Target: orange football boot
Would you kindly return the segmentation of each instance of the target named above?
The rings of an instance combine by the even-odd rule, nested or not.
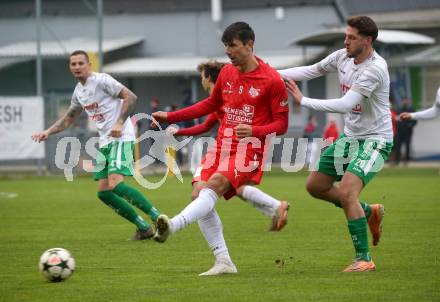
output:
[[[280,205],[276,210],[271,223],[269,230],[272,231],[281,231],[287,223],[288,213],[290,207],[289,203],[285,201],[281,201]]]
[[[369,217],[368,222],[369,228],[372,235],[373,241],[373,246],[374,246],[378,245],[382,232],[384,213],[385,212],[384,207],[382,204],[372,204],[374,205],[370,205],[372,212],[371,216]]]
[[[375,271],[376,267],[373,261],[368,261],[360,259],[355,259],[352,264],[347,267],[343,272],[360,272]]]

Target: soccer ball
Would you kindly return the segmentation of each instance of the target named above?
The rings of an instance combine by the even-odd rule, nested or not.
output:
[[[70,252],[65,249],[61,248],[51,248],[43,253],[40,258],[39,265],[39,270],[49,281],[56,282],[62,281],[67,279],[73,274],[75,267],[75,261]]]

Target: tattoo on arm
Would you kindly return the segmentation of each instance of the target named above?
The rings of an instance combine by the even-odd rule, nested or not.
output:
[[[131,91],[127,88],[125,86],[121,91],[119,95],[120,98],[123,99],[123,103],[120,115],[118,120],[119,122],[124,123],[127,118],[134,112],[136,106],[137,96]]]
[[[83,109],[81,107],[73,106],[71,105],[63,117],[58,120],[48,129],[50,134],[52,134],[60,132],[64,130],[70,126],[81,113]]]

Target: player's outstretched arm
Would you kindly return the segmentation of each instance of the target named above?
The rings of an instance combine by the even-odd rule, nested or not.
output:
[[[179,128],[175,134],[177,136],[190,136],[199,135],[211,130],[218,121],[217,116],[214,114],[210,114],[203,123],[191,127],[185,128]]]
[[[440,116],[440,107],[439,103],[436,102],[432,107],[422,111],[414,112],[404,112],[400,114],[399,119],[403,121],[416,120],[428,120],[433,119],[439,116]]]
[[[65,114],[50,127],[42,132],[34,133],[31,137],[35,142],[39,142],[47,140],[50,135],[61,132],[70,126],[81,113],[83,109],[81,108],[83,107],[71,105]]]
[[[110,136],[115,137],[120,137],[122,136],[122,132],[123,126],[127,118],[134,112],[136,105],[137,97],[132,91],[125,87],[120,91],[118,97],[123,100],[123,102],[121,112],[118,119],[112,129],[110,133]]]
[[[223,104],[221,98],[215,98],[211,96],[190,106],[176,111],[170,112],[163,112],[159,111],[152,114],[153,118],[155,118],[158,122],[162,122],[173,123],[181,121],[186,121],[202,117],[208,114],[216,111],[220,109]]]
[[[404,121],[408,121],[412,119],[411,113],[409,112],[404,112],[399,115],[399,120]]]
[[[152,115],[153,119],[159,123],[164,123],[168,121],[167,119],[168,113],[169,112],[159,111],[155,111],[157,112],[153,112]],[[152,122],[152,126],[154,125]]]
[[[302,93],[296,84],[293,80],[289,80],[285,81],[285,84],[288,92],[292,95],[294,103],[298,105],[301,105],[301,101],[303,97],[303,95]]]
[[[358,92],[351,89],[341,98],[335,99],[315,99],[304,97],[294,81],[288,80],[290,81],[286,81],[286,86],[288,91],[292,96],[295,103],[302,106],[319,111],[329,112],[336,113],[345,113],[349,112],[352,108],[361,102],[364,96]]]
[[[287,69],[277,70],[283,79],[288,80],[293,80],[297,81],[308,80],[324,75],[326,73],[321,69],[320,69],[318,64],[314,64],[314,65],[289,68]]]

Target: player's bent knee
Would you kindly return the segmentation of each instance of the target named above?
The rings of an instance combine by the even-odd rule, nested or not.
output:
[[[219,173],[215,173],[208,181],[206,187],[209,188],[217,193],[217,195],[221,196],[229,190],[231,186],[228,179],[223,175]]]
[[[306,185],[306,189],[310,195],[311,195],[314,197],[319,198],[329,189],[317,183],[316,181],[308,179]]]
[[[109,181],[108,186],[109,190],[113,190],[117,185],[119,182],[111,181]]]
[[[357,194],[351,190],[345,188],[341,188],[339,189],[340,195],[340,203],[341,201],[342,205],[346,205],[348,204],[357,202]]]
[[[206,183],[202,181],[198,181],[198,182],[193,183],[193,189],[191,195],[192,200],[194,200],[199,197],[200,192],[206,185]]]

